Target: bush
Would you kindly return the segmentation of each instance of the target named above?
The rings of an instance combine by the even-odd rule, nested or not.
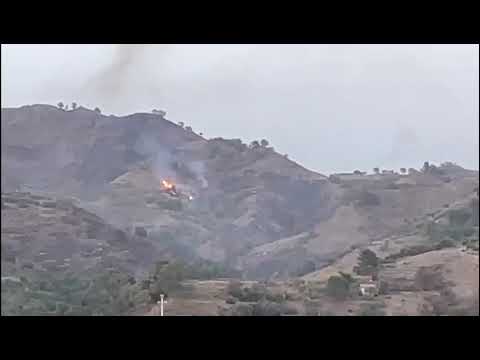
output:
[[[257,303],[253,306],[253,310],[252,315],[255,316],[278,316],[282,315],[282,311],[283,307],[279,304],[266,301],[262,301]]]
[[[359,261],[359,265],[361,266],[368,267],[370,266],[375,268],[378,267],[379,261],[378,257],[377,257],[376,253],[369,249],[364,249],[360,254],[358,259]]]
[[[290,306],[286,304],[281,304],[280,311],[282,315],[294,315],[298,314],[298,310],[292,306]]]
[[[265,298],[267,291],[265,287],[261,285],[257,284],[256,284],[250,288],[245,288],[242,295],[240,299],[241,301],[252,302],[257,302]]]
[[[231,296],[227,298],[226,301],[227,304],[234,304],[236,303],[236,299],[233,297]]]
[[[360,275],[371,275],[377,273],[379,263],[379,259],[375,253],[368,249],[364,249],[360,254],[358,258],[358,266],[354,267],[354,272]]]
[[[233,297],[238,299],[242,298],[243,294],[243,291],[241,283],[238,281],[233,281],[229,283],[227,287],[227,294],[231,295]]]
[[[253,306],[246,304],[236,304],[232,309],[230,315],[233,316],[252,316],[253,314]]]
[[[369,304],[360,311],[358,315],[361,316],[385,316],[386,314],[384,310],[381,308],[384,307],[380,304]]]
[[[352,276],[353,275],[347,274],[349,273],[345,273],[341,271],[339,273],[342,278],[344,279],[350,284],[354,282],[354,280]]]
[[[387,282],[385,281],[380,281],[379,288],[379,293],[380,295],[384,295],[388,294],[389,288],[389,286]]]
[[[284,297],[282,294],[278,293],[274,293],[268,292],[265,297],[266,299],[267,300],[273,302],[280,303],[284,301]]]
[[[358,195],[357,204],[360,206],[376,206],[380,205],[380,198],[376,194],[363,190],[365,191],[361,191]]]
[[[450,210],[448,215],[450,224],[456,226],[464,226],[471,217],[473,215],[466,209],[453,209],[451,210]]]
[[[147,237],[147,232],[145,228],[143,227],[135,227],[135,235],[142,237]]]
[[[390,182],[385,185],[384,189],[389,190],[397,190],[401,188],[396,184],[394,182]]]
[[[444,281],[443,277],[441,273],[441,265],[436,265],[429,267],[423,267],[419,268],[415,275],[415,285],[417,289],[425,291],[440,290],[444,288]]]
[[[339,177],[335,175],[330,175],[329,177],[329,181],[335,184],[340,184],[341,182],[341,181],[340,177]]]
[[[179,289],[182,287],[181,283],[186,277],[187,270],[185,265],[179,262],[174,262],[168,263],[162,262],[158,262],[152,274],[150,274],[148,288],[151,299],[154,302],[159,301],[161,293],[167,295],[171,292]]]
[[[326,291],[327,291],[327,295],[337,300],[344,300],[349,297],[350,289],[350,284],[348,280],[341,276],[337,276],[333,275],[328,279]]]
[[[260,147],[260,143],[256,140],[255,140],[251,142],[249,146],[252,149],[256,149]]]
[[[453,241],[445,239],[439,242],[436,248],[439,250],[442,249],[446,248],[450,248],[455,247],[455,243]]]

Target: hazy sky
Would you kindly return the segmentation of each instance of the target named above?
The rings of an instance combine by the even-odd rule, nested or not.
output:
[[[377,166],[384,168],[419,167],[426,161],[434,163],[453,161],[465,167],[478,169],[479,117],[479,45],[2,45],[1,70],[2,108],[38,103],[76,102],[88,108],[100,107],[103,113],[121,115],[157,108],[167,110],[167,119],[177,122],[182,121],[207,137],[241,138],[245,141],[266,138],[280,152],[309,168],[327,174],[337,171],[369,170]]]

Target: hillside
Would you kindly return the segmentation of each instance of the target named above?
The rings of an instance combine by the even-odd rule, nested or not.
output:
[[[95,286],[88,280],[115,272],[121,279],[122,290],[141,298],[127,301],[131,306],[119,305],[122,314],[147,314],[158,291],[139,287],[158,262],[167,259],[196,265],[186,272],[190,275],[174,280],[184,285],[172,304],[175,314],[186,314],[204,307],[206,314],[227,314],[272,310],[253,306],[270,291],[293,294],[290,300],[277,301],[286,312],[326,314],[358,314],[372,304],[356,295],[344,302],[334,301],[325,295],[326,283],[340,271],[353,275],[355,284],[364,280],[353,271],[362,250],[372,249],[382,261],[377,276],[401,290],[375,298],[387,314],[398,314],[398,301],[417,304],[404,313],[411,315],[436,307],[441,290],[421,290],[410,285],[421,267],[433,268],[448,283],[458,301],[457,311],[465,310],[478,292],[478,283],[472,282],[472,274],[478,273],[478,172],[448,163],[422,171],[411,170],[408,174],[344,175],[327,177],[309,170],[281,155],[268,145],[245,144],[239,139],[206,139],[158,114],[139,113],[123,117],[107,116],[81,107],[73,111],[64,111],[48,104],[2,109],[2,303],[13,314],[11,299],[26,297],[24,290],[39,282],[61,282],[75,276],[81,279],[80,292]],[[248,308],[231,299],[227,290],[231,280],[214,279],[222,273],[247,283],[265,287]],[[68,305],[69,311],[109,313],[104,307],[79,310],[75,302],[48,299]],[[166,192],[162,180],[175,184],[175,192]],[[130,278],[136,279],[135,285],[127,285]],[[30,312],[36,307],[29,302]]]

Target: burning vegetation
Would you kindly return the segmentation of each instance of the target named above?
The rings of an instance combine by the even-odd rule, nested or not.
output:
[[[179,195],[177,191],[176,187],[174,183],[167,180],[162,180],[162,187],[164,191],[173,196],[177,196],[178,197]]]
[[[166,180],[162,180],[161,182],[162,186],[162,190],[170,195],[175,197],[179,197],[183,195],[191,202],[194,198],[191,194],[187,193],[183,194],[178,191],[175,184],[173,182]]]

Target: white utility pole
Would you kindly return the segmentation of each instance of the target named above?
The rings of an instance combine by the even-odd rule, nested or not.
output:
[[[156,302],[158,303],[156,304],[160,304],[160,316],[164,316],[164,304],[169,303],[165,300],[164,299],[164,295],[162,294],[161,293],[160,298],[161,300]]]

